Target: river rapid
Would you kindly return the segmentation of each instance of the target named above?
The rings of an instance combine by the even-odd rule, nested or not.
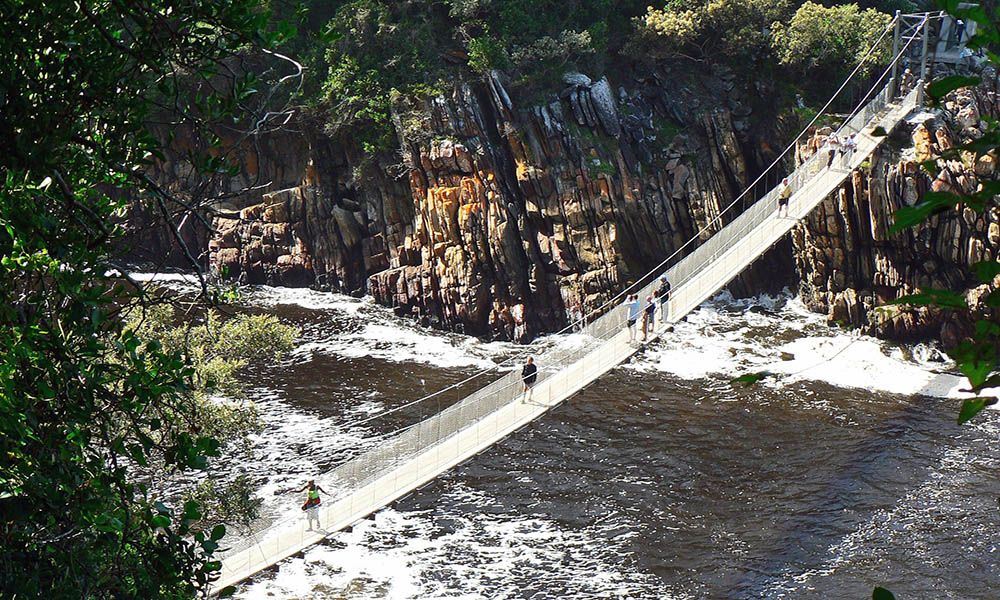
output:
[[[404,499],[242,586],[238,599],[579,598],[868,598],[875,584],[891,588],[899,598],[992,598],[1000,588],[997,411],[959,428],[955,423],[961,380],[948,373],[948,362],[935,348],[897,346],[829,327],[789,295],[739,300],[723,294],[697,309],[669,335],[540,419]],[[364,300],[310,291],[259,287],[246,291],[246,310],[270,312],[304,330],[297,349],[277,364],[256,366],[249,375],[249,393],[268,425],[249,455],[223,461],[222,470],[248,473],[259,486],[268,516],[297,518],[301,497],[290,491],[436,407],[416,407],[373,422],[369,418],[522,352],[523,348],[424,329]],[[762,370],[772,374],[751,388],[729,382],[735,375]]]

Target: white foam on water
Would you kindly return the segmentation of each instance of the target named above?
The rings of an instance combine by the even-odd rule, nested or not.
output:
[[[696,310],[627,367],[641,371],[657,370],[685,379],[700,379],[716,376],[731,377],[765,371],[779,377],[766,380],[769,385],[785,385],[801,381],[822,381],[839,387],[868,389],[900,394],[920,394],[937,397],[958,398],[968,396],[959,391],[963,386],[964,378],[941,371],[950,365],[935,348],[924,345],[915,346],[909,358],[895,345],[849,331],[841,331],[826,325],[821,317],[808,312],[797,298],[785,298],[783,304],[775,297],[765,296],[754,299],[735,301],[727,294],[720,294]]]
[[[899,394],[917,394],[945,398],[957,398],[967,396],[958,391],[965,386],[964,380],[958,376],[933,372],[914,362],[905,359],[897,352],[886,354],[884,343],[874,339],[862,336],[841,335],[834,337],[815,337],[803,338],[777,347],[777,351],[795,356],[792,360],[772,361],[761,365],[762,369],[777,374],[785,375],[784,382],[788,383],[803,380],[821,381],[840,387],[871,389]]]
[[[926,477],[894,502],[892,508],[876,511],[853,531],[827,549],[828,558],[821,566],[801,572],[787,572],[781,575],[783,580],[773,582],[763,597],[797,598],[796,592],[809,588],[809,583],[820,578],[835,576],[839,569],[861,563],[878,561],[886,548],[904,548],[921,555],[917,560],[934,560],[929,554],[928,540],[922,536],[921,529],[944,520],[953,520],[957,525],[965,515],[969,498],[956,483],[969,476],[970,472],[994,472],[999,465],[994,457],[975,453],[970,447],[963,445],[946,446],[938,462],[930,468]],[[988,439],[1000,436],[1000,425],[988,419],[980,419],[966,424],[969,429],[977,429]],[[997,551],[991,540],[975,537],[969,540],[981,553],[985,546],[992,546],[990,553]]]
[[[178,282],[199,285],[200,281],[197,275],[193,273],[169,272],[130,272],[129,275],[133,280],[144,283],[149,282]]]
[[[295,358],[307,359],[314,354],[327,353],[349,358],[373,357],[393,362],[412,362],[432,364],[442,368],[467,367],[491,368],[495,363],[479,355],[477,342],[472,338],[415,330],[409,327],[367,322],[360,331],[336,334],[325,339],[301,344],[290,355]]]
[[[144,288],[163,288],[179,294],[185,294],[198,293],[202,291],[201,281],[196,274],[188,272],[129,272],[128,276],[137,283],[142,284]]]
[[[269,520],[281,522],[303,518],[299,506],[303,495],[293,491],[302,487],[308,479],[315,479],[329,494],[336,491],[331,483],[324,480],[322,474],[332,462],[338,463],[378,443],[381,438],[365,426],[353,426],[354,419],[333,419],[304,411],[291,404],[279,393],[272,390],[257,389],[250,391],[261,419],[266,425],[262,433],[250,437],[254,448],[252,460],[240,460],[237,470],[255,476],[258,486],[255,495],[263,501],[261,514]],[[347,414],[353,413],[361,417],[369,413],[375,403],[366,401]]]
[[[280,305],[293,305],[312,310],[334,310],[354,316],[363,310],[371,310],[381,313],[385,316],[390,314],[388,310],[377,306],[369,296],[358,298],[338,293],[317,291],[307,288],[296,288],[276,287],[264,285],[256,285],[239,288],[246,298],[247,302],[255,306],[268,308]]]
[[[661,581],[636,569],[627,546],[628,535],[609,541],[598,537],[599,531],[571,529],[545,517],[500,513],[449,514],[446,507],[459,505],[497,506],[496,500],[458,484],[447,492],[436,511],[400,511],[390,508],[378,512],[373,521],[362,520],[349,532],[335,533],[327,544],[307,550],[302,558],[284,562],[278,574],[262,576],[243,589],[237,597],[246,600],[277,598],[317,599],[340,595],[354,599],[382,598],[403,599],[445,598],[480,599],[520,597],[528,587],[544,591],[547,598],[605,598],[642,597],[678,598],[663,591]]]

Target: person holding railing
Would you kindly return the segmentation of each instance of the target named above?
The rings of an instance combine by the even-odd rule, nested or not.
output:
[[[317,530],[320,526],[318,511],[321,501],[319,494],[320,492],[327,493],[324,489],[315,484],[314,480],[309,480],[305,487],[295,491],[298,493],[308,490],[306,502],[302,506],[302,510],[306,512],[308,523],[308,532],[313,530],[312,524],[315,520]]]

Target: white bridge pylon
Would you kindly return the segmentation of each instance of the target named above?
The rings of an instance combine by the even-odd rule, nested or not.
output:
[[[524,396],[519,370],[514,370],[435,415],[420,422],[317,479],[318,484],[334,494],[319,509],[322,531],[308,531],[305,519],[281,522],[243,539],[223,555],[221,576],[213,588],[217,590],[240,582],[297,553],[413,491],[544,414],[632,356],[638,349],[625,331],[626,307],[618,305],[585,325],[576,348],[555,348],[539,357],[540,372],[529,399]],[[893,97],[898,84],[893,76],[837,130],[841,139],[853,133],[858,147],[852,154],[837,157],[829,167],[826,152],[817,152],[787,176],[793,189],[787,216],[777,216],[777,186],[670,268],[651,272],[643,280],[649,282],[638,292],[641,299],[653,294],[659,275],[665,273],[673,285],[669,303],[669,323],[678,321],[728,283],[778,241],[846,180],[850,172],[871,156],[890,132],[917,106],[922,94],[923,81],[918,81],[904,97]],[[918,27],[926,34],[928,20],[934,16],[924,16]],[[893,67],[905,53],[906,47],[894,54]],[[653,340],[663,331],[662,327],[652,333]]]

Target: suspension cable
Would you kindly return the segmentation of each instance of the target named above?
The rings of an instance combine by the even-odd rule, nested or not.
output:
[[[894,16],[888,25],[858,62],[856,66],[822,108],[792,141],[761,173],[747,188],[720,211],[694,235],[658,264],[631,284],[594,309],[557,331],[540,339],[559,335],[575,329],[603,313],[607,308],[619,302],[622,297],[633,292],[644,281],[651,276],[655,277],[661,268],[676,257],[704,234],[709,231],[769,173],[777,166],[827,110],[852,80],[862,69],[888,34],[895,26],[896,20],[905,16],[924,16],[923,20],[916,27],[922,26],[932,13]],[[353,424],[359,426],[406,409],[460,387],[484,375],[511,365],[516,360],[531,352],[538,340],[535,340],[517,351],[514,355],[494,365],[484,368],[461,380],[422,397],[363,419]],[[902,51],[890,63],[897,61]]]

